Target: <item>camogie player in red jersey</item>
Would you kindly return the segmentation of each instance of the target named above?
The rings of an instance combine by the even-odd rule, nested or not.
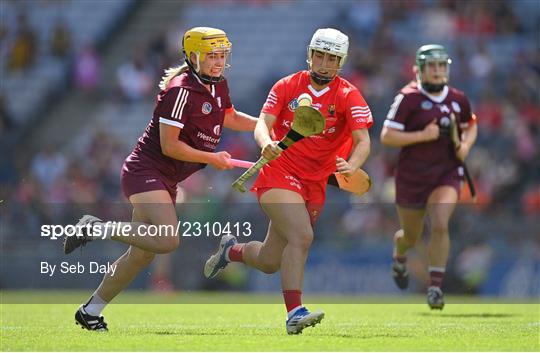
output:
[[[427,302],[431,309],[442,309],[444,305],[443,295],[441,287],[449,252],[449,237],[448,224],[457,202],[464,173],[463,162],[474,144],[477,134],[476,117],[471,111],[470,104],[464,93],[448,85],[450,59],[444,47],[437,45],[424,45],[416,52],[416,64],[413,69],[416,75],[416,81],[405,86],[396,97],[387,116],[381,135],[382,142],[387,145],[401,148],[396,173],[396,204],[401,227],[394,235],[393,276],[398,288],[405,289],[408,285],[408,275],[406,267],[406,251],[413,247],[422,233],[426,214],[430,222],[430,239],[428,247],[430,282],[427,294]],[[462,141],[456,145],[452,139],[450,126],[457,126],[457,136],[461,136]]]
[[[270,219],[268,230],[264,242],[237,243],[234,237],[226,236],[222,238],[218,252],[207,261],[204,271],[206,277],[211,278],[230,262],[240,262],[269,274],[281,270],[281,281],[284,299],[288,315],[285,328],[289,334],[300,334],[304,328],[319,323],[325,315],[322,311],[310,312],[302,305],[301,294],[305,262],[314,236],[313,227],[323,207],[328,176],[337,170],[346,176],[350,175],[364,164],[370,152],[370,141],[368,129],[373,123],[370,109],[356,87],[338,75],[346,60],[349,42],[346,35],[335,29],[325,28],[316,31],[308,47],[307,59],[309,70],[297,72],[278,81],[272,88],[262,109],[255,131],[255,140],[262,149],[262,155],[271,161],[262,168],[253,186],[261,206]],[[325,130],[320,134],[302,139],[282,152],[277,146],[278,142],[290,130],[298,97],[306,93],[312,97],[312,106],[322,113],[326,121]]]
[[[151,225],[169,226],[169,230],[175,229],[177,221],[175,206],[177,184],[208,164],[219,170],[232,169],[229,152],[215,150],[220,140],[223,126],[234,130],[253,131],[256,125],[257,119],[246,114],[236,111],[231,102],[227,82],[223,75],[232,46],[225,32],[219,29],[198,27],[185,32],[182,43],[185,62],[182,66],[169,69],[160,84],[161,90],[157,97],[157,103],[151,120],[132,153],[126,159],[121,172],[121,180],[123,192],[133,206],[132,222],[121,223],[112,228],[94,216],[86,215],[76,224],[84,230],[78,236],[66,237],[64,247],[66,254],[87,243],[97,234],[130,245],[129,250],[112,265],[117,267],[115,272],[106,274],[101,284],[86,303],[79,308],[75,315],[76,322],[88,330],[108,330],[101,313],[105,306],[129,284],[153,259],[155,255],[172,252],[179,246],[179,237],[171,232],[157,236],[146,236],[140,232]]]

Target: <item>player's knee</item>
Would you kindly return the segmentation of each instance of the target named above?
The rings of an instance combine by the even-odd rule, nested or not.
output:
[[[305,251],[309,250],[313,240],[313,232],[309,230],[306,230],[302,232],[296,232],[298,233],[292,235],[290,239],[288,239],[288,243]]]
[[[445,224],[441,222],[441,223],[436,222],[431,224],[431,235],[434,237],[442,237],[447,236],[448,232],[448,226]]]
[[[158,246],[157,253],[164,254],[172,252],[177,249],[180,243],[179,237],[166,237],[162,239],[161,239]]]
[[[143,253],[142,251],[134,252],[131,251],[129,255],[131,262],[136,266],[140,267],[144,267],[151,263],[155,256],[155,253],[144,251]]]
[[[280,262],[272,261],[264,261],[264,260],[259,263],[259,269],[263,272],[267,274],[272,274],[277,272],[280,268]]]

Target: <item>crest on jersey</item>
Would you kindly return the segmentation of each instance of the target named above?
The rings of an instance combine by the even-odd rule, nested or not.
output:
[[[208,102],[204,102],[202,105],[202,113],[207,115],[208,114],[212,111],[212,105]]]
[[[288,104],[288,109],[292,112],[296,111],[295,110],[299,105],[297,98],[293,98]]]
[[[433,105],[433,103],[432,102],[428,100],[424,100],[421,104],[421,108],[424,110],[428,110],[432,109]]]
[[[456,113],[460,113],[461,112],[461,108],[459,104],[457,102],[453,101],[452,100],[451,105],[453,109]]]
[[[328,113],[330,117],[333,117],[335,113],[335,106],[336,105],[332,104],[328,106]]]
[[[213,129],[214,134],[218,136],[220,136],[221,132],[221,126],[219,125],[215,125]]]

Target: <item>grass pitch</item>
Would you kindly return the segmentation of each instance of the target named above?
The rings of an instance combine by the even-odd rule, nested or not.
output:
[[[404,297],[404,302],[418,302],[414,304],[359,303],[339,304],[326,296],[323,304],[307,304],[310,309],[323,309],[327,315],[320,325],[305,329],[303,335],[287,336],[284,325],[284,309],[282,304],[232,304],[230,300],[224,300],[225,304],[195,304],[208,294],[191,294],[186,297],[197,298],[190,304],[147,304],[150,294],[124,294],[133,304],[112,304],[103,311],[110,328],[109,333],[88,332],[75,325],[73,317],[78,304],[12,304],[17,293],[3,292],[0,310],[0,349],[4,351],[270,351],[540,351],[540,304],[511,304],[473,300],[461,305],[451,297],[447,297],[447,305],[442,312],[431,312],[421,298]],[[257,301],[257,296],[233,295],[237,302]],[[53,294],[46,293],[32,293],[42,299]],[[84,300],[88,293],[80,293],[76,295]],[[274,296],[274,302],[279,302],[279,296]],[[216,298],[215,294],[207,297]]]

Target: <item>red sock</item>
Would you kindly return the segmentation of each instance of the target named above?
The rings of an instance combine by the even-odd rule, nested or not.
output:
[[[233,262],[239,262],[243,263],[244,262],[243,257],[243,252],[245,244],[236,244],[229,249],[228,256],[230,261]]]
[[[302,291],[300,290],[283,290],[283,295],[286,307],[288,312],[302,305],[301,297],[302,295]]]
[[[429,268],[430,278],[430,286],[434,286],[440,288],[441,288],[445,270],[444,268],[435,267],[431,267]]]

